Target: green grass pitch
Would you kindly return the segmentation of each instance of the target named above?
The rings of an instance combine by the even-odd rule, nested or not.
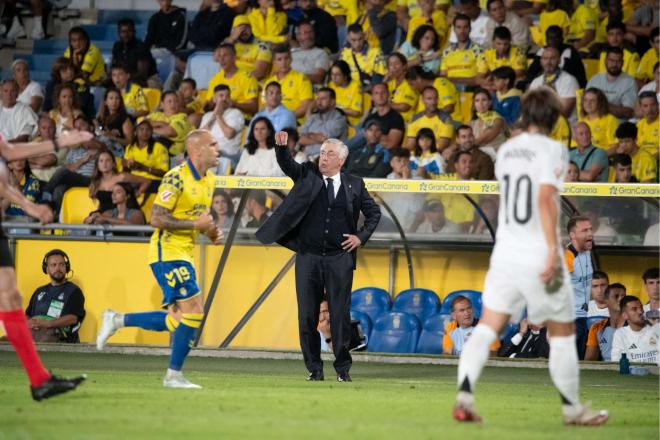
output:
[[[180,440],[215,439],[387,439],[546,439],[658,439],[659,411],[658,376],[622,376],[612,371],[584,371],[581,376],[581,395],[584,401],[594,401],[594,407],[610,409],[611,419],[607,426],[596,428],[572,428],[561,425],[559,398],[545,369],[487,368],[477,390],[478,407],[485,422],[479,425],[459,425],[450,418],[455,388],[456,367],[431,365],[403,365],[355,363],[351,372],[354,383],[336,383],[331,364],[325,366],[326,382],[306,383],[302,361],[189,358],[186,365],[187,377],[203,386],[204,390],[173,390],[161,388],[161,380],[168,361],[166,357],[106,354],[43,353],[47,365],[59,374],[88,373],[88,380],[78,391],[39,403],[33,402],[29,396],[27,380],[13,352],[0,352],[0,439],[176,439]]]

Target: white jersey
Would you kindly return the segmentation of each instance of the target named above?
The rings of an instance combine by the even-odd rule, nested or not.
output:
[[[654,325],[648,325],[644,327],[638,332],[633,331],[629,326],[619,328],[615,331],[612,344],[611,361],[618,362],[622,353],[626,353],[629,362],[658,363],[658,341],[660,334],[660,324]]]
[[[491,260],[492,265],[514,264],[529,267],[543,266],[547,257],[547,244],[543,233],[538,201],[540,186],[544,184],[551,185],[561,190],[568,163],[568,152],[566,147],[544,135],[524,133],[505,142],[499,149],[495,169],[495,174],[499,183],[500,197],[498,224],[495,246]],[[557,229],[557,243],[559,243],[559,230]]]
[[[590,300],[588,304],[588,308],[587,317],[594,317],[598,316],[609,317],[609,310],[607,307],[603,308],[599,308],[595,300]]]

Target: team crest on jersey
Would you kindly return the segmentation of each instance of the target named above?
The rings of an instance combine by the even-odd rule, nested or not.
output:
[[[166,191],[168,190],[161,192],[160,196],[161,200],[166,202],[167,201],[172,197],[173,193],[170,191]]]

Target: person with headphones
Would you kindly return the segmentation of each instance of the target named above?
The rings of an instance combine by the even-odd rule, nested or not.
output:
[[[36,289],[31,298],[26,311],[29,326],[32,332],[34,340],[40,342],[59,342],[80,343],[78,332],[85,316],[84,301],[84,295],[78,286],[67,279],[67,275],[71,272],[71,265],[67,254],[59,249],[53,249],[44,256],[42,263],[42,271],[50,277],[50,283]]]

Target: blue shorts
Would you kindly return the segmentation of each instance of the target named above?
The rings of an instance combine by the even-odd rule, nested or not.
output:
[[[161,305],[164,309],[180,300],[187,300],[199,294],[200,290],[197,284],[195,270],[193,266],[190,262],[179,260],[168,261],[152,263],[150,266],[155,277],[163,293],[163,300]]]

